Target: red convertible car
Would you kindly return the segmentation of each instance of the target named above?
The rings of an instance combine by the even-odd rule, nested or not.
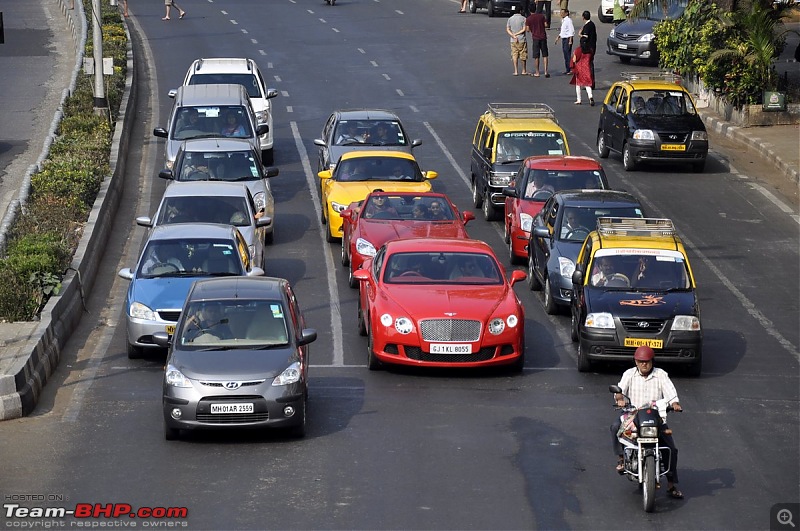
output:
[[[599,162],[589,157],[577,156],[533,156],[525,159],[521,168],[509,186],[502,190],[505,197],[505,241],[508,245],[510,263],[515,264],[525,262],[528,256],[527,245],[530,238],[532,220],[539,212],[549,198],[556,192],[572,189],[608,189],[608,182],[603,169]]]
[[[370,370],[380,369],[383,363],[417,366],[452,367],[477,367],[508,364],[514,371],[521,371],[524,364],[524,308],[512,288],[513,284],[527,278],[524,271],[514,270],[508,278],[489,245],[481,241],[468,239],[417,238],[389,241],[354,274],[360,285],[358,308],[358,327],[360,335],[368,335],[368,366]]]
[[[343,231],[341,260],[342,266],[349,266],[348,282],[351,288],[358,288],[358,281],[352,276],[367,258],[375,256],[376,250],[388,241],[395,239],[420,238],[469,238],[464,225],[476,218],[470,211],[460,212],[445,194],[432,192],[426,193],[385,192],[377,191],[368,195],[364,201],[355,202],[339,214],[343,219]]]

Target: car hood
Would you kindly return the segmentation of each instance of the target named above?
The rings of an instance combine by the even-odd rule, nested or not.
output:
[[[652,33],[655,25],[659,21],[641,18],[642,19],[632,19],[622,23],[615,27],[614,30],[616,35],[640,36],[645,34]]]
[[[370,220],[362,219],[359,223],[359,235],[374,245],[377,250],[384,243],[394,239],[423,238],[464,238],[468,237],[460,221],[409,221],[387,220]]]
[[[553,246],[554,250],[551,254],[554,256],[559,256],[567,258],[575,262],[582,246],[584,242],[572,241],[560,241],[556,240]]]
[[[276,347],[264,350],[249,349],[233,349],[222,351],[180,351],[174,350],[168,362],[177,368],[188,378],[198,380],[244,380],[271,379],[278,375],[284,370],[296,359],[293,348],[285,347]]]
[[[430,318],[478,319],[484,321],[491,317],[497,307],[508,295],[509,287],[505,284],[485,286],[465,285],[446,286],[440,285],[395,285],[387,286],[387,295],[410,316],[417,321]]]
[[[429,180],[419,182],[403,181],[374,181],[352,182],[333,182],[328,197],[328,201],[335,201],[341,204],[348,205],[353,202],[362,200],[371,192],[379,188],[387,192],[425,192],[430,191],[431,185]]]
[[[685,132],[697,130],[706,130],[702,120],[698,115],[682,115],[678,116],[670,115],[638,115],[633,118],[636,129],[651,129],[660,133],[665,132]]]
[[[597,288],[587,288],[585,292],[588,312],[609,312],[618,317],[657,318],[666,318],[676,315],[698,315],[697,301],[693,291],[670,292],[658,291],[643,292],[630,290],[612,291],[607,291]]]
[[[132,281],[129,290],[129,302],[138,302],[153,310],[181,310],[189,290],[195,280],[208,277],[191,276],[193,277],[171,277],[148,279],[139,278]]]

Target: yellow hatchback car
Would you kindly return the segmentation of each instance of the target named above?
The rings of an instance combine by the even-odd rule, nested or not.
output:
[[[318,175],[321,180],[321,222],[327,224],[326,241],[333,242],[341,238],[343,234],[343,221],[339,214],[353,202],[362,201],[368,194],[377,189],[389,192],[427,192],[432,189],[429,181],[437,177],[437,172],[431,171],[422,172],[411,154],[393,151],[352,151],[342,155],[333,172],[329,170],[320,171]]]

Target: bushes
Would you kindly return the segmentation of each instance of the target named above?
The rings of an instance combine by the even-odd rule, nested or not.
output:
[[[75,89],[65,102],[57,139],[53,143],[40,172],[31,176],[30,199],[8,234],[6,256],[0,259],[0,321],[22,321],[35,319],[50,297],[59,291],[61,280],[79,242],[84,225],[104,178],[110,173],[109,156],[113,127],[107,116],[99,116],[94,112],[93,77],[79,74]],[[111,117],[116,116],[124,89],[126,73],[126,37],[118,8],[109,6],[107,0],[103,0],[102,12],[104,57],[114,57],[114,75],[105,77]],[[91,56],[91,43],[87,43],[86,56]]]

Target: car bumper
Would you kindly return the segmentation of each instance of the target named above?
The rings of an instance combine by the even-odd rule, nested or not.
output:
[[[489,185],[488,188],[490,200],[493,205],[497,208],[505,209],[505,201],[506,197],[503,195],[502,191],[505,186],[500,186],[500,187]]]
[[[647,43],[640,43],[636,41],[622,41],[607,39],[607,54],[634,59],[649,60],[655,60],[658,55],[654,41]]]
[[[374,341],[373,346],[375,355],[382,363],[412,366],[441,367],[479,367],[508,365],[517,362],[524,353],[524,342],[521,334],[517,336],[506,336],[505,340],[478,342],[472,343],[472,354],[430,354],[430,347],[427,343],[424,345],[404,343],[391,339],[385,342]]]
[[[303,422],[304,411],[303,385],[298,383],[287,386],[271,386],[271,379],[258,386],[247,387],[247,392],[233,394],[220,387],[208,387],[209,391],[201,393],[195,387],[189,388],[166,387],[162,397],[163,414],[167,427],[187,430],[202,429],[289,427],[298,425]],[[211,403],[253,403],[253,413],[211,414]],[[287,406],[291,407],[292,415],[287,414]],[[198,386],[203,385],[195,381],[193,385]]]
[[[559,306],[568,306],[571,304],[573,287],[571,278],[564,278],[558,271],[548,270],[548,278],[550,279],[551,293],[552,300]]]
[[[636,161],[650,161],[679,162],[683,163],[690,162],[699,162],[706,159],[708,151],[708,141],[692,141],[685,145],[685,150],[681,151],[666,150],[662,149],[660,142],[648,141],[638,141],[632,138],[629,142],[629,147],[631,154]]]
[[[333,237],[338,238],[343,238],[343,220],[339,214],[339,213],[335,211],[328,204],[327,209],[327,229]]]
[[[131,345],[142,348],[161,348],[156,345],[152,337],[155,332],[170,332],[167,327],[174,327],[177,322],[177,318],[180,314],[180,308],[169,312],[175,316],[175,321],[161,320],[152,321],[132,318],[126,315],[128,341]]]
[[[605,330],[581,329],[580,334],[581,350],[592,360],[625,361],[630,362],[637,347],[629,346],[624,346],[625,333],[620,334],[615,330]],[[663,341],[663,348],[653,348],[658,363],[683,364],[691,364],[700,359],[702,350],[702,336],[701,332],[673,331],[662,335],[654,336],[647,339],[659,339]]]

